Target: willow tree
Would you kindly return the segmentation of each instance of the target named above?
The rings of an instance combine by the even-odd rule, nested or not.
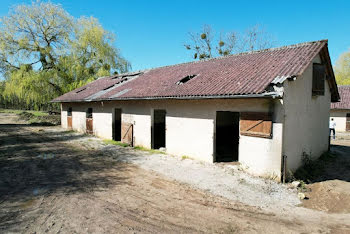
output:
[[[16,99],[25,104],[27,108],[41,109],[47,107],[49,100],[99,77],[116,73],[126,72],[130,67],[129,63],[121,56],[120,52],[114,45],[114,35],[103,28],[96,18],[81,17],[77,19],[68,14],[60,5],[51,3],[35,2],[30,5],[18,5],[11,9],[8,15],[0,19],[0,71],[5,80],[5,86],[2,96],[7,99]]]
[[[340,56],[335,66],[335,75],[338,85],[350,85],[350,51],[347,51],[340,55]]]

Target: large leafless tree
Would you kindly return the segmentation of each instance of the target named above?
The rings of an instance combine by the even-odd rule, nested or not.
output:
[[[214,32],[211,26],[205,24],[199,32],[189,32],[189,38],[188,42],[184,45],[187,50],[191,51],[194,59],[204,59],[211,58],[219,56],[225,56],[236,53],[245,52],[264,49],[269,48],[274,44],[271,34],[265,32],[264,28],[258,25],[249,28],[243,33],[239,33],[234,31],[225,33],[222,32],[218,34]]]

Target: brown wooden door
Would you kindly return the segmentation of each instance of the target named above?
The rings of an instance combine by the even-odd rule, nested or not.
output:
[[[86,118],[86,133],[89,134],[93,134],[93,119],[91,118]]]
[[[350,131],[350,114],[349,112],[346,116],[346,131]]]
[[[67,120],[68,128],[71,129],[72,129],[72,116],[67,116]]]
[[[133,146],[133,124],[122,122],[121,133],[121,141],[130,145],[131,146]]]

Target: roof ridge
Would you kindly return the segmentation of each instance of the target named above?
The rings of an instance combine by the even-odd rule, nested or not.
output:
[[[226,58],[240,56],[249,54],[253,54],[270,51],[275,51],[290,48],[297,48],[302,46],[314,44],[315,43],[324,42],[328,43],[328,39],[323,39],[321,40],[305,42],[289,45],[264,49],[251,51],[232,54],[226,56],[222,56],[218,57],[205,59],[201,60],[186,62],[176,64],[168,65],[152,68],[142,70],[134,71],[136,72],[149,71],[162,68],[173,67],[186,64],[194,64],[208,61],[226,59]],[[123,74],[118,74],[121,75]]]

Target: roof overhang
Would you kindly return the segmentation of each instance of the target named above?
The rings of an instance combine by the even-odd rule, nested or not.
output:
[[[76,100],[54,101],[50,101],[53,103],[72,103],[77,102],[81,103],[86,102],[86,103],[90,102],[111,101],[117,101],[138,100],[193,100],[214,99],[238,99],[259,98],[270,98],[274,99],[278,98],[282,98],[282,97],[281,93],[277,92],[267,92],[265,93],[257,94],[253,94],[231,95],[224,95],[192,96],[162,96],[156,97],[158,96],[152,97],[135,97],[121,98],[101,99],[85,100],[87,99],[78,100],[74,99]]]
[[[319,53],[322,63],[325,64],[326,68],[327,76],[328,74],[328,78],[327,80],[330,88],[331,96],[331,102],[338,102],[340,101],[340,97],[337,84],[336,81],[329,54],[328,47],[328,41],[324,47],[323,47]]]

